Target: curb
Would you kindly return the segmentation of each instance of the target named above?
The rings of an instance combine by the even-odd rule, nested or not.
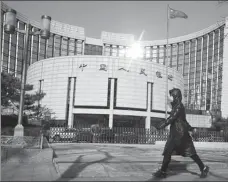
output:
[[[48,146],[51,150],[52,149],[53,152],[52,157],[52,163],[55,170],[58,176],[62,175],[61,174],[61,173],[58,166],[56,161],[54,157],[54,150],[49,142],[47,141]]]
[[[52,161],[52,162],[56,171],[59,176],[61,175],[61,173],[58,166],[56,161],[54,157]]]
[[[92,146],[90,145],[97,146],[110,146],[125,147],[135,147],[142,148],[140,147],[147,148],[156,147],[156,145],[154,144],[134,144],[118,143],[52,143],[49,145],[67,145],[65,144],[70,145],[87,145],[88,147],[88,145]]]

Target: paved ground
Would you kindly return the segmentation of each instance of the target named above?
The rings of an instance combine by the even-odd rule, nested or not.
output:
[[[59,173],[58,181],[100,181],[157,181],[150,175],[159,168],[161,164],[162,158],[161,154],[163,149],[159,146],[151,145],[129,145],[95,144],[51,144],[55,152],[55,158],[56,168]],[[199,155],[205,163],[210,167],[211,171],[206,179],[200,179],[198,166],[189,158],[185,158],[178,156],[173,156],[173,159],[169,167],[169,176],[161,181],[168,181],[172,180],[177,181],[228,181],[228,154],[227,150],[219,151],[205,149],[203,150],[198,150]]]
[[[9,163],[1,165],[1,180],[4,181],[56,181],[54,180],[58,179],[58,175],[55,170],[55,169],[51,163],[37,163],[33,164],[29,163],[18,164],[12,163]]]
[[[25,150],[18,148],[5,147],[1,147],[1,155],[4,151],[6,156],[2,156],[1,163],[1,180],[6,181],[53,181],[57,179],[58,179],[58,175],[57,171],[56,171],[51,159],[52,153],[50,149],[38,150],[40,149],[25,149]]]
[[[2,180],[13,181],[63,181],[157,181],[157,179],[152,178],[151,174],[159,168],[162,158],[161,153],[164,147],[153,145],[125,145],[121,144],[117,145],[111,144],[71,144],[53,144],[51,145],[55,152],[55,165],[49,162],[38,162],[34,161],[30,162],[6,162],[1,165]],[[206,150],[198,150],[199,155],[203,160],[210,167],[211,171],[206,179],[199,179],[199,173],[198,166],[192,162],[191,158],[185,158],[174,156],[169,169],[169,176],[161,181],[228,181],[228,150]]]

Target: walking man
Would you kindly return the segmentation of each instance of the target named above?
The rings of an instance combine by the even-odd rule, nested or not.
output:
[[[180,155],[184,157],[190,157],[196,162],[200,169],[201,173],[200,177],[202,178],[206,177],[209,171],[209,167],[203,164],[203,163],[197,154],[191,137],[189,133],[192,129],[192,128],[189,124],[186,119],[186,116],[185,109],[182,102],[182,95],[180,89],[174,88],[168,92],[173,99],[172,103],[171,101],[172,108],[170,116],[167,119],[158,129],[163,129],[167,126],[170,125],[170,133],[163,152],[163,156],[164,156],[161,168],[156,172],[153,175],[156,177],[161,178],[165,178],[166,176],[166,171],[171,160],[171,156],[174,152],[175,154],[176,155]]]

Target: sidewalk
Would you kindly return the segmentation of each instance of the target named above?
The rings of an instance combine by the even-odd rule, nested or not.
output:
[[[60,175],[58,181],[159,181],[153,178],[152,175],[161,165],[162,159],[162,154],[163,147],[152,145],[148,146],[138,145],[134,145],[96,144],[84,144],[81,143],[77,144],[52,144],[52,146],[55,151],[56,156],[55,161],[57,170]],[[203,150],[199,150],[198,153],[204,163],[210,167],[210,173],[206,179],[202,179],[199,177],[200,173],[198,166],[189,158],[185,158],[178,156],[173,156],[170,164],[167,179],[158,180],[161,181],[228,181],[228,154],[227,150],[223,151]]]
[[[57,179],[58,175],[52,162],[53,154],[53,149],[47,146],[43,149],[20,148],[16,148],[11,146],[1,146],[1,180],[6,181],[53,181]]]
[[[29,150],[25,152],[19,152],[19,155],[10,156],[1,166],[2,180],[9,181],[157,181],[159,180],[152,177],[152,173],[156,171],[160,167],[162,159],[161,153],[164,147],[161,147],[152,145],[148,146],[139,145],[135,145],[89,144],[72,144],[51,144],[55,152],[55,163],[54,165],[50,159],[50,149],[36,150]],[[203,161],[207,165],[210,167],[210,173],[206,179],[200,179],[199,176],[200,172],[196,164],[194,164],[190,158],[183,158],[178,156],[174,156],[172,161],[169,166],[168,177],[159,181],[228,181],[228,154],[227,150],[223,151],[203,150],[199,150],[198,152]]]
[[[52,163],[46,163],[42,162],[38,163],[26,163],[18,164],[14,163],[10,162],[12,163],[6,163],[1,166],[1,175],[2,181],[53,181],[57,179],[58,177],[58,175]]]

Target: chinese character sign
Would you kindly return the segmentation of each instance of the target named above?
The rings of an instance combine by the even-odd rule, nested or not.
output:
[[[123,70],[127,72],[128,72],[130,71],[125,69],[125,68],[122,67],[117,70]]]
[[[146,76],[148,75],[145,73],[145,69],[141,69],[140,74],[144,74]]]
[[[171,82],[173,78],[173,76],[172,75],[168,75],[168,78]]]
[[[158,78],[162,78],[161,72],[157,71],[156,74],[156,75]]]
[[[81,68],[81,72],[82,71],[85,69],[83,68],[88,66],[86,64],[80,64],[79,68]]]
[[[105,64],[100,64],[100,69],[99,70],[107,71],[107,65]]]

